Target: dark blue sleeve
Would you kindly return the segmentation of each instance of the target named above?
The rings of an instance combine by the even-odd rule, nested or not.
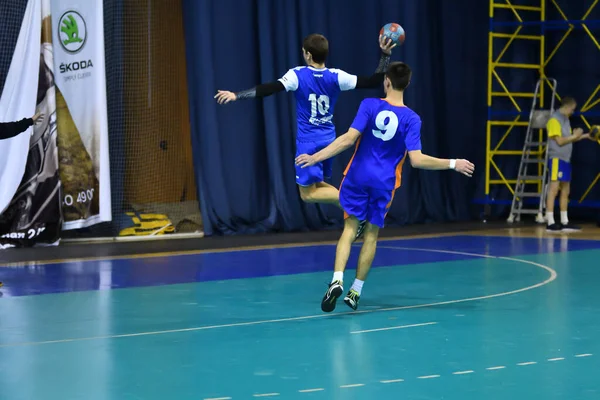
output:
[[[369,120],[371,112],[370,107],[370,103],[368,99],[364,99],[360,104],[359,109],[355,118],[352,124],[351,123],[351,128],[355,129],[362,134],[366,130]]]
[[[417,116],[415,116],[408,121],[405,139],[405,144],[408,151],[414,151],[422,149],[421,142],[421,137],[420,132],[422,123],[420,118]]]

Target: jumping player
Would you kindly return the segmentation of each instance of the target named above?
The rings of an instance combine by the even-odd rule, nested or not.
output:
[[[402,167],[408,154],[412,167],[433,170],[453,169],[471,178],[475,166],[469,161],[462,159],[441,159],[422,154],[420,135],[421,123],[420,116],[404,105],[403,94],[410,81],[412,73],[410,67],[406,63],[396,62],[390,65],[385,75],[384,85],[386,99],[369,98],[362,101],[354,121],[348,131],[339,137],[331,144],[313,155],[303,154],[296,158],[296,165],[301,168],[306,168],[329,159],[356,144],[355,152],[344,173],[345,176],[340,188],[340,203],[345,212],[345,227],[337,245],[333,279],[322,301],[321,307],[324,312],[330,312],[335,309],[336,301],[343,293],[343,275],[360,221],[367,220],[364,232],[364,241],[359,257],[355,281],[343,301],[353,309],[357,309],[363,285],[374,258],[379,230],[384,227],[384,220],[394,197],[394,192],[400,185]]]
[[[326,68],[325,62],[328,55],[329,45],[326,38],[319,34],[311,34],[304,39],[302,47],[303,56],[307,66],[302,66],[291,69],[278,81],[262,84],[250,89],[235,93],[219,90],[215,97],[220,105],[236,100],[263,97],[283,91],[294,92],[296,100],[297,118],[296,156],[305,153],[314,153],[324,148],[335,140],[336,134],[333,120],[334,108],[340,92],[360,88],[376,88],[382,84],[385,70],[389,62],[392,49],[397,45],[390,40],[380,35],[379,42],[382,53],[378,67],[371,77],[358,77],[337,69]],[[323,163],[319,162],[309,168],[303,169],[296,167],[296,180],[302,201],[309,203],[318,203],[333,204],[339,207],[339,191],[324,180],[332,175],[332,159]]]

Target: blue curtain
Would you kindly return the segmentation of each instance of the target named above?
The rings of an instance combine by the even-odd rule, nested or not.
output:
[[[402,188],[398,190],[389,218],[389,224],[466,220],[471,218],[471,200],[483,180],[485,140],[488,2],[480,0],[445,1],[433,0],[398,1],[394,0],[284,0],[183,0],[193,149],[202,212],[207,234],[230,234],[321,229],[339,226],[342,220],[342,212],[334,207],[305,204],[300,200],[294,177],[295,125],[295,103],[291,95],[283,93],[260,100],[246,100],[223,106],[217,105],[213,98],[218,89],[237,91],[278,79],[290,68],[302,65],[301,42],[306,35],[315,32],[323,33],[330,41],[330,54],[327,65],[360,75],[372,74],[379,59],[378,32],[385,23],[398,22],[406,29],[406,43],[394,52],[393,59],[407,61],[414,70],[413,82],[406,95],[406,101],[423,119],[422,141],[425,153],[441,157],[467,158],[476,163],[480,174],[471,180],[455,173],[414,170],[406,164]],[[337,105],[334,119],[339,135],[347,130],[363,97],[383,96],[379,90],[357,90],[343,93]],[[339,186],[342,172],[351,154],[349,150],[335,159],[333,184]]]

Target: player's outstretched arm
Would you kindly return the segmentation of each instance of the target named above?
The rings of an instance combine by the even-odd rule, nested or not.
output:
[[[475,168],[473,164],[467,160],[461,159],[443,159],[432,157],[421,152],[421,150],[408,151],[411,164],[415,168],[433,170],[453,169],[471,178]]]
[[[265,83],[249,89],[238,92],[235,92],[218,90],[218,93],[214,97],[219,104],[226,104],[233,101],[245,99],[266,97],[285,90],[287,90],[281,81],[274,81],[276,82]]]
[[[379,42],[382,53],[377,67],[373,75],[368,77],[362,76],[357,77],[356,89],[367,88],[378,88],[383,84],[385,73],[389,65],[392,49],[397,45],[392,43],[392,40],[381,35],[379,37]]]
[[[359,131],[351,127],[346,133],[340,136],[333,142],[329,145],[313,155],[303,154],[299,155],[296,159],[296,165],[300,166],[303,168],[311,166],[335,156],[353,146],[361,135]]]

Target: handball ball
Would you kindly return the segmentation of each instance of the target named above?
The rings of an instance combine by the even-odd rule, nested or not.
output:
[[[403,28],[399,24],[395,23],[389,23],[384,26],[380,29],[380,34],[386,37],[391,39],[393,43],[399,46],[403,44],[405,39],[405,32]]]

